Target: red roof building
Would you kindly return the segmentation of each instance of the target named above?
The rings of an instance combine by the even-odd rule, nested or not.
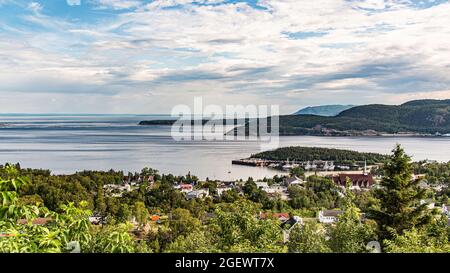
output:
[[[277,219],[281,221],[286,221],[290,219],[290,217],[289,213],[268,213],[260,212],[260,219],[265,219],[272,218]]]
[[[346,186],[346,181],[348,177],[352,183],[353,187],[367,188],[371,187],[375,182],[372,175],[370,174],[347,174],[343,173],[336,176],[332,178],[335,184],[341,186]]]

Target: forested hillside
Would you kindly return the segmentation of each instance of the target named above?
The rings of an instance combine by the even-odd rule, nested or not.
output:
[[[344,111],[335,117],[324,117],[312,115],[292,115],[280,117],[280,135],[367,135],[390,134],[404,133],[423,134],[450,134],[450,100],[419,100],[408,102],[398,106],[392,105],[381,105],[377,104],[354,107]]]

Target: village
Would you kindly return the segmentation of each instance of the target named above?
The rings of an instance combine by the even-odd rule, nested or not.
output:
[[[313,174],[329,178],[340,189],[339,194],[343,196],[345,191],[347,181],[350,181],[350,190],[357,192],[366,191],[379,186],[378,183],[381,177],[370,172],[379,165],[369,166],[365,165],[361,168],[360,166],[354,166],[352,171],[336,171],[333,162],[322,162],[322,166],[316,162],[307,162],[306,165],[311,164],[316,166],[313,172],[305,172],[303,177],[287,173],[282,179],[281,183],[269,183],[265,181],[255,181],[256,187],[266,193],[269,198],[274,199],[278,199],[287,201],[291,199],[289,193],[289,187],[304,187],[307,182],[306,177]],[[261,220],[272,219],[278,220],[283,230],[283,234],[285,242],[289,239],[289,232],[296,224],[302,224],[306,221],[314,221],[323,224],[333,224],[339,222],[339,215],[344,212],[339,209],[324,209],[318,211],[315,217],[301,217],[288,212],[269,212],[261,211],[256,217]],[[216,187],[212,193],[208,188],[202,187],[202,182],[188,183],[178,183],[172,186],[174,189],[184,194],[186,200],[200,199],[204,200],[205,198],[218,199],[226,193],[230,191],[235,191],[244,196],[243,189],[245,182],[241,180],[239,181],[215,181]],[[153,176],[138,176],[133,177],[125,176],[122,184],[110,184],[104,185],[105,194],[115,197],[121,197],[124,193],[133,191],[139,188],[139,186],[145,181],[148,188],[152,188],[155,183]],[[434,199],[425,199],[420,201],[420,205],[426,204],[429,210],[436,209],[446,216],[450,226],[450,206],[444,205],[436,207]],[[171,221],[170,213],[166,215],[155,214],[150,216],[149,222],[144,228],[144,232],[149,229],[166,221]],[[430,186],[424,178],[426,176],[418,174],[411,178],[422,182],[418,185],[424,189],[428,189],[437,192],[444,190],[442,186]],[[94,224],[102,224],[103,218],[93,215],[89,220]],[[287,162],[283,166],[290,165],[290,169],[305,165]],[[208,219],[214,217],[214,213],[205,213],[204,219]],[[139,225],[134,218],[131,222],[137,227]],[[361,213],[361,218],[364,222],[365,215]],[[269,164],[280,164],[273,162]],[[324,167],[328,168],[325,172]]]

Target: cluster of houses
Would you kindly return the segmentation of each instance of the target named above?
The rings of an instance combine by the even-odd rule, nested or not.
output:
[[[180,185],[175,185],[174,188],[186,194],[186,197],[188,200],[193,199],[200,198],[204,198],[210,196],[209,191],[209,189],[198,189],[194,190],[194,186],[191,184],[178,184]]]
[[[136,189],[144,182],[148,182],[150,188],[154,182],[154,176],[124,176],[123,182],[119,184],[107,184],[103,186],[104,191],[106,195],[114,197],[121,197],[123,193],[130,192]],[[286,177],[284,182],[270,185],[266,182],[255,182],[257,187],[262,190],[265,191],[270,198],[279,198],[283,200],[289,200],[288,186],[302,186],[305,182],[303,179],[296,176],[289,177]],[[350,174],[343,173],[330,177],[336,185],[345,187],[348,178],[352,183],[351,189],[356,190],[366,190],[375,185],[375,181],[372,175],[365,171],[361,174]],[[194,189],[194,184],[187,184],[181,183],[177,185],[174,185],[174,188],[186,194],[186,199],[204,198],[212,195],[208,189]],[[220,197],[227,191],[235,189],[239,192],[243,182],[229,181],[219,181],[217,184],[217,189],[216,196]],[[322,166],[335,166],[328,164],[333,164],[323,160]],[[310,166],[317,166],[317,162],[315,161],[311,163],[309,162],[306,164],[313,164]]]
[[[283,182],[269,185],[268,182],[260,181],[255,182],[257,188],[267,193],[268,197],[274,199],[279,198],[282,200],[290,200],[288,189],[289,186],[302,186],[306,183],[303,179],[296,176],[292,176],[290,177],[286,177]],[[348,174],[342,173],[331,177],[330,177],[337,186],[346,187],[347,178],[351,183],[350,189],[354,190],[367,190],[375,185],[375,180],[372,175],[367,173],[357,174]],[[174,185],[174,188],[186,194],[186,199],[203,198],[208,196],[212,196],[208,189],[194,189],[194,185],[180,183],[182,184]],[[241,187],[243,182],[227,181],[219,181],[217,184],[217,189],[216,196],[220,197],[226,192],[234,189],[241,193]]]
[[[347,186],[347,181],[351,182],[350,189],[355,190],[367,190],[377,185],[373,176],[367,172],[365,167],[363,173],[340,173],[330,177],[335,184],[343,188]],[[266,182],[259,181],[255,183],[258,188],[266,192],[270,198],[279,198],[282,200],[290,200],[288,189],[289,186],[298,186],[302,187],[305,182],[303,179],[295,176],[286,177],[283,183],[279,183],[270,185]],[[137,188],[144,181],[149,182],[153,184],[154,180],[153,176],[143,176],[131,177],[125,176],[122,184],[110,184],[104,185],[105,192],[111,196],[120,197],[125,192],[129,192]],[[208,188],[195,189],[193,184],[188,184],[181,183],[173,187],[185,194],[188,200],[212,196]],[[338,221],[339,215],[344,212],[340,210],[323,210],[318,212],[317,217],[317,221],[324,224],[332,224]],[[242,182],[230,181],[219,181],[217,184],[216,196],[220,197],[226,192],[234,189],[241,193]],[[332,162],[322,161],[324,162],[315,161],[311,162],[306,162],[302,167],[306,169],[311,168],[330,168],[335,167]],[[438,186],[429,186],[422,175],[416,175],[412,178],[423,181],[418,185],[422,188],[431,189],[437,191],[443,190]],[[276,213],[270,215],[284,223],[292,222],[290,226],[294,223],[291,217],[286,213]],[[420,201],[420,205],[426,204],[428,209],[435,209],[435,202],[431,199],[425,199]],[[450,207],[443,204],[442,208],[438,207],[439,210],[450,219]],[[90,219],[92,223],[100,224],[102,221],[101,217],[93,215]],[[261,214],[259,219],[264,219],[268,217],[266,214]],[[297,217],[295,223],[301,222],[301,218]],[[295,167],[297,163],[288,164],[292,167]]]
[[[118,184],[105,184],[103,187],[104,191],[108,196],[117,197],[121,197],[124,192],[130,192],[139,187],[140,183],[147,182],[153,185],[154,181],[154,177],[152,176],[124,176],[123,179],[122,183]]]

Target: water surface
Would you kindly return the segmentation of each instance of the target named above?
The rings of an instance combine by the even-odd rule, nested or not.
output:
[[[157,169],[162,173],[185,174],[190,172],[204,179],[208,177],[212,179],[235,179],[251,177],[258,178],[273,176],[279,172],[265,168],[260,168],[232,165],[231,160],[247,157],[260,151],[260,145],[253,141],[174,141],[170,135],[170,127],[162,126],[138,126],[138,121],[145,120],[171,118],[163,115],[142,116],[128,115],[82,115],[78,116],[60,115],[0,115],[0,124],[4,125],[0,130],[0,162],[20,162],[23,167],[42,168],[49,169],[56,173],[70,173],[81,170],[107,170],[112,169],[128,171],[138,171],[147,166]],[[311,146],[347,149],[366,152],[388,153],[398,143],[402,144],[408,153],[416,160],[428,159],[442,161],[450,161],[450,138],[418,137],[325,137],[303,136],[280,137],[280,146]]]

